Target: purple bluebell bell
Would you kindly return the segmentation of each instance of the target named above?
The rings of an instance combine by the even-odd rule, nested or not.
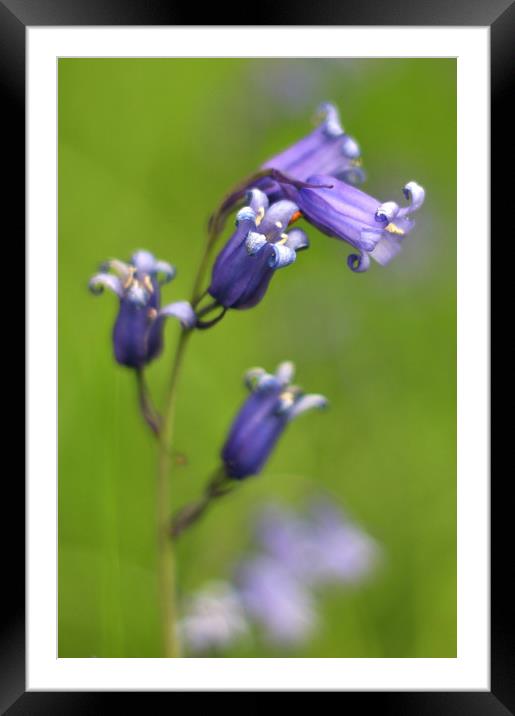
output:
[[[360,253],[348,256],[348,265],[353,271],[360,272],[367,270],[370,264],[370,257],[383,265],[387,264],[400,250],[404,238],[412,229],[415,223],[410,217],[424,202],[425,190],[414,181],[408,182],[402,190],[410,205],[401,208],[394,201],[381,202],[355,187],[327,175],[315,175],[308,178],[307,183],[312,186],[296,187],[289,184],[283,184],[284,191],[298,206],[303,218],[327,235],[345,240]]]
[[[262,169],[274,169],[301,182],[306,182],[310,176],[321,174],[337,177],[343,181],[353,184],[361,183],[365,177],[361,167],[360,148],[355,139],[346,134],[342,126],[337,108],[327,101],[319,106],[317,114],[320,123],[311,133],[263,164]],[[267,193],[271,199],[276,199],[284,194],[282,185],[266,176],[258,183],[258,187]]]
[[[317,613],[313,599],[308,589],[294,575],[275,560],[265,555],[259,555],[240,564],[236,571],[235,580],[241,600],[249,617],[261,626],[265,638],[268,642],[282,646],[294,646],[306,640],[313,635],[318,623]]]
[[[196,322],[196,316],[190,304],[184,300],[160,307],[160,286],[174,278],[175,270],[170,264],[158,260],[150,253],[141,249],[133,254],[130,264],[116,259],[107,262],[98,273],[91,278],[89,285],[92,292],[97,294],[108,288],[119,297],[119,309],[113,331],[114,354],[118,363],[136,369],[140,369],[160,354],[163,344],[163,325],[166,318],[170,316],[177,318],[185,330],[193,328]]]
[[[286,231],[287,227],[298,214],[298,208],[292,201],[282,200],[270,205],[267,196],[258,189],[251,189],[248,193],[249,205],[241,209],[236,215],[236,230],[220,252],[214,264],[208,293],[224,308],[245,309],[251,308],[261,301],[276,270],[286,267],[296,261],[296,251],[307,248],[309,244],[306,234],[298,228]]]
[[[327,398],[317,394],[306,394],[297,386],[291,384],[294,373],[294,365],[290,362],[284,362],[279,365],[275,374],[270,374],[261,368],[254,368],[246,373],[245,382],[251,393],[240,410],[233,423],[221,454],[228,478],[241,479],[260,472],[279,438],[289,422],[302,413],[313,408],[323,408],[327,406]]]

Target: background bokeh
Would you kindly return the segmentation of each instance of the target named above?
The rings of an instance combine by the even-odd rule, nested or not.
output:
[[[359,140],[368,177],[365,189],[382,200],[400,200],[403,183],[414,178],[427,189],[427,199],[401,255],[386,269],[374,264],[367,274],[352,274],[345,265],[349,247],[309,229],[311,248],[276,276],[264,301],[252,311],[230,312],[215,329],[193,336],[179,391],[176,447],[187,459],[173,474],[173,505],[195,498],[213,467],[230,421],[244,396],[240,375],[254,364],[272,370],[281,359],[295,360],[299,384],[330,397],[331,411],[302,418],[288,430],[261,476],[248,480],[240,491],[218,504],[200,525],[179,541],[178,574],[181,595],[188,595],[211,579],[225,578],[248,547],[252,512],[270,498],[297,507],[315,492],[326,491],[383,547],[382,568],[364,585],[324,597],[322,631],[296,655],[314,657],[451,657],[456,655],[456,67],[453,59],[374,60],[106,59],[60,59],[58,68],[59,98],[59,657],[157,656],[160,642],[155,571],[155,442],[137,412],[134,375],[113,361],[110,334],[117,307],[112,294],[94,297],[86,291],[88,278],[106,257],[128,258],[133,250],[143,247],[179,267],[176,280],[164,288],[165,302],[188,297],[205,235],[206,218],[226,191],[265,160],[309,131],[317,103],[331,99],[340,107],[344,128]],[[147,372],[157,403],[164,392],[178,330],[171,320],[166,328],[166,352]],[[227,652],[233,656],[283,656],[256,641]]]

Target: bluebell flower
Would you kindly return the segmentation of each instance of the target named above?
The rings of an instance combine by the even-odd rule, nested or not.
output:
[[[241,209],[236,215],[236,229],[219,254],[214,264],[208,293],[224,308],[245,309],[251,308],[261,301],[275,272],[293,263],[296,259],[296,252],[309,246],[306,234],[298,228],[287,231],[287,226],[298,216],[298,207],[290,200],[280,200],[270,206],[266,194],[257,189],[251,189],[248,194],[249,205]]]
[[[326,407],[327,399],[317,394],[306,394],[297,386],[291,384],[295,368],[291,362],[284,362],[279,365],[275,374],[269,374],[261,368],[250,369],[245,376],[245,381],[251,392],[235,419],[221,453],[226,473],[229,478],[240,479],[260,472],[279,438],[288,424],[296,417],[309,409]]]
[[[175,277],[175,269],[167,263],[156,259],[150,252],[139,250],[133,254],[130,264],[115,259],[108,262],[103,266],[102,270],[91,278],[89,286],[93,293],[100,293],[106,288],[114,292],[119,298],[119,309],[113,331],[114,354],[118,363],[136,369],[140,369],[160,354],[163,344],[163,327],[165,319],[170,316],[176,317],[185,329],[194,328],[196,321],[196,316],[190,304],[184,300],[160,307],[160,286]]]
[[[357,184],[363,181],[365,177],[361,165],[361,152],[358,143],[343,130],[337,107],[327,102],[320,105],[317,113],[319,124],[311,133],[263,164],[262,169],[274,169],[301,182],[306,182],[310,176],[321,174],[333,176],[352,184]],[[283,195],[283,187],[271,178],[266,177],[258,182],[258,187],[267,193],[271,198],[275,199]]]
[[[402,191],[409,202],[408,206],[402,208],[393,201],[381,202],[357,188],[327,175],[315,175],[308,178],[307,183],[311,186],[296,187],[285,183],[283,187],[285,192],[298,206],[303,218],[327,235],[341,239],[347,242],[359,252],[348,257],[348,265],[353,271],[360,272],[367,270],[372,258],[382,265],[386,264],[400,251],[404,237],[412,230],[414,223],[410,215],[420,208],[424,202],[425,190],[414,181],[407,182]]]

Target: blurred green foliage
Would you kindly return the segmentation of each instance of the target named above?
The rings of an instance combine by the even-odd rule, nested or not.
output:
[[[287,431],[262,475],[225,500],[178,544],[178,577],[184,596],[211,580],[227,577],[249,543],[249,522],[256,507],[272,499],[296,506],[318,490],[328,491],[383,546],[384,564],[369,584],[324,598],[323,629],[316,640],[296,655],[324,657],[451,657],[456,655],[456,67],[453,59],[373,60],[111,59],[60,59],[59,68],[59,657],[157,656],[160,652],[155,569],[155,441],[138,415],[133,374],[113,361],[110,334],[117,307],[112,294],[94,298],[87,292],[87,280],[106,257],[128,258],[133,250],[144,247],[179,267],[177,279],[163,290],[165,302],[188,297],[205,236],[206,219],[225,192],[267,158],[307,133],[316,104],[326,99],[338,103],[346,130],[360,141],[368,177],[365,188],[380,199],[401,200],[401,186],[413,178],[427,188],[427,199],[401,255],[386,269],[374,264],[368,274],[354,275],[345,267],[349,247],[309,229],[312,247],[275,278],[263,303],[248,312],[230,312],[215,329],[196,335],[191,342],[179,392],[176,449],[188,459],[173,474],[173,506],[196,497],[218,459],[218,452],[233,415],[244,397],[240,375],[254,364],[271,369],[283,358],[296,361],[299,384],[330,397],[331,411],[302,418]],[[166,351],[147,373],[158,404],[166,386],[178,330],[171,320],[166,328]],[[235,649],[229,656],[280,656],[259,643]]]

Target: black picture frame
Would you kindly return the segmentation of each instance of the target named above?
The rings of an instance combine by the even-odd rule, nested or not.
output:
[[[13,152],[2,200],[9,213],[11,246],[23,247],[25,231],[25,47],[27,26],[106,25],[188,25],[193,12],[175,6],[168,0],[0,0],[0,79],[4,125],[4,144]],[[515,4],[508,0],[434,0],[430,3],[405,0],[362,0],[358,3],[349,1],[294,4],[288,1],[270,7],[262,6],[259,16],[270,18],[272,25],[422,25],[489,26],[491,33],[491,169],[494,178],[501,166],[511,166],[508,154],[513,151],[508,134],[508,123],[514,121],[508,109],[510,76],[513,72],[513,48],[515,44]],[[413,692],[338,692],[343,707],[366,706],[394,715],[457,714],[489,716],[515,713],[515,646],[512,598],[509,584],[512,570],[509,552],[511,529],[508,473],[491,478],[491,691]],[[4,470],[3,493],[4,500],[3,541],[4,583],[0,638],[0,710],[14,716],[21,714],[99,714],[119,705],[119,698],[130,696],[133,707],[149,708],[149,701],[141,702],[141,693],[25,692],[25,507],[23,479],[13,471]],[[505,232],[510,224],[508,191],[510,183],[498,182],[491,198],[491,233],[503,220]],[[229,22],[222,23],[221,8],[205,6],[202,12],[206,24],[257,24],[252,18],[245,20],[233,14]],[[174,698],[176,692],[144,695],[144,699],[159,697]],[[491,298],[494,306],[496,294],[492,291]],[[15,309],[19,323],[19,304]]]

